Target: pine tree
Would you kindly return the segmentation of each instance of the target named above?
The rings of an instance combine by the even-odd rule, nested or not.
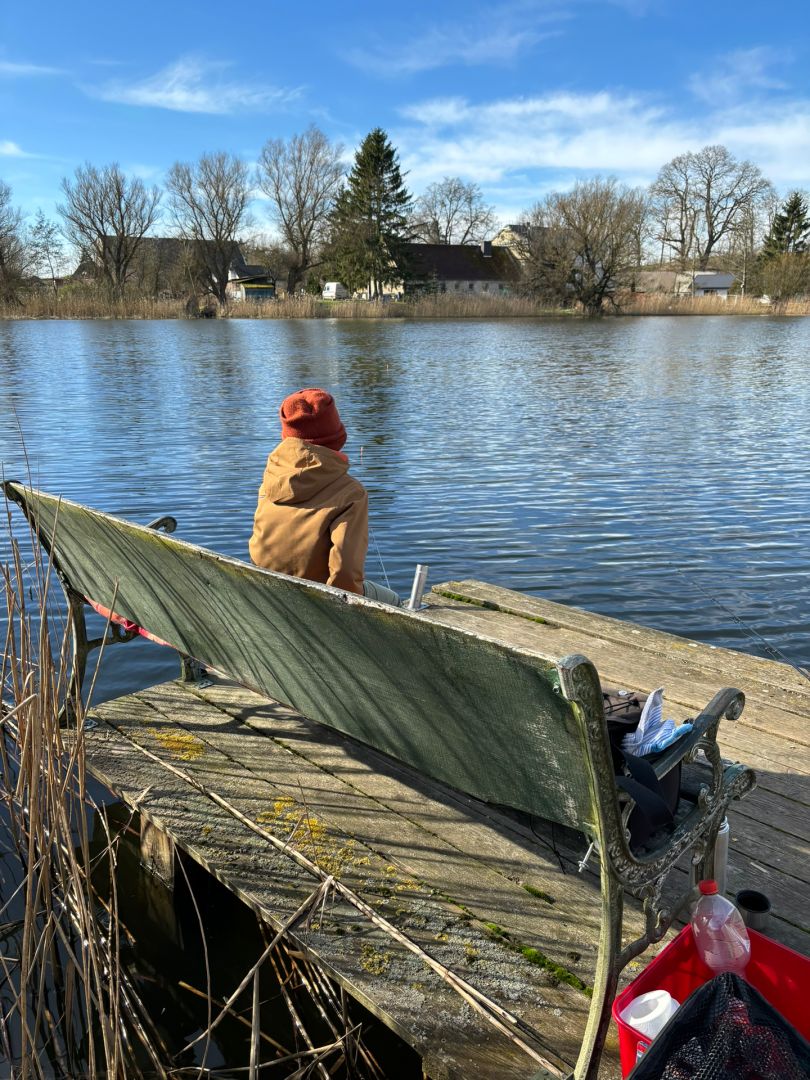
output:
[[[333,230],[331,260],[341,280],[349,288],[367,287],[369,298],[379,297],[384,284],[401,280],[403,276],[403,245],[409,239],[407,217],[411,199],[405,187],[396,152],[382,128],[376,128],[366,137],[355,155],[355,160],[345,188],[339,193],[331,219]]]
[[[768,259],[784,254],[800,254],[807,251],[810,240],[810,219],[806,202],[800,191],[794,191],[788,196],[781,209],[775,216],[769,233],[764,243],[762,254],[763,258]]]

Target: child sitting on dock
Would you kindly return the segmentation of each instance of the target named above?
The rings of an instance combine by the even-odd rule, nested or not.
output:
[[[282,440],[269,455],[259,493],[249,549],[252,561],[260,567],[319,582],[395,604],[399,602],[395,593],[364,581],[364,565],[368,542],[368,493],[360,482],[348,475],[349,460],[341,451],[347,437],[332,396],[320,388],[307,388],[287,396],[279,408]]]

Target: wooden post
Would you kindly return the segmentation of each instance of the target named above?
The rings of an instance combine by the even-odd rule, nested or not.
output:
[[[153,874],[159,877],[169,890],[174,890],[174,841],[163,831],[141,815],[140,836],[140,851],[142,864]]]

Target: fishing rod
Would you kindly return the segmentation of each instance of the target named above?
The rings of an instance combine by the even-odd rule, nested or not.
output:
[[[667,566],[683,577],[687,584],[696,589],[714,605],[722,610],[748,634],[749,638],[762,646],[773,659],[786,663],[810,682],[810,673],[796,663],[781,650],[767,639],[757,630],[744,621],[736,612],[705,589],[695,577],[673,563],[668,563]]]

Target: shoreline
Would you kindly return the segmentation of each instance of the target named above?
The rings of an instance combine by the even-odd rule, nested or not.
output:
[[[326,301],[312,297],[264,301],[260,304],[233,303],[226,310],[210,315],[189,315],[184,301],[126,300],[112,303],[84,298],[0,306],[0,320],[17,321],[156,320],[192,320],[200,318],[247,320],[297,319],[404,320],[511,319],[530,318],[587,320],[591,318],[697,316],[755,317],[797,317],[810,315],[810,298],[765,305],[757,299],[734,297],[724,300],[716,297],[680,298],[639,294],[637,298],[627,300],[614,309],[593,317],[573,308],[550,308],[530,299],[434,296],[402,301],[374,301],[354,300]]]

